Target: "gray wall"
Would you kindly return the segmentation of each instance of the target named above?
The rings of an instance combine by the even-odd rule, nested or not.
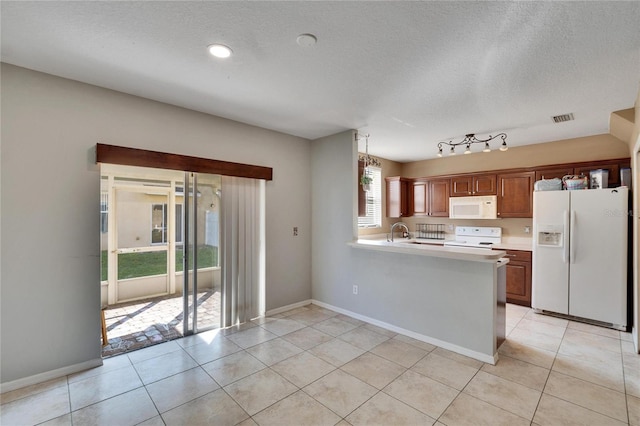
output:
[[[266,184],[266,237],[267,241],[266,306],[268,310],[311,298],[311,200],[310,189],[311,143],[307,140],[156,102],[8,65],[2,63],[1,74],[2,95],[0,235],[1,362],[0,381],[4,383],[100,358],[99,292],[99,168],[94,163],[94,149],[97,142],[274,167],[274,180]],[[299,226],[299,237],[292,237],[293,226]]]
[[[352,248],[347,245],[357,234],[357,199],[355,195],[357,184],[356,145],[352,131],[312,141],[312,229],[312,294],[314,300],[428,337],[448,343],[450,349],[458,351],[466,350],[467,355],[477,357],[483,355],[486,362],[493,358],[495,298],[494,264],[374,251]],[[358,285],[358,295],[353,295],[353,285]]]
[[[312,290],[313,298],[332,305],[352,310],[357,300],[352,300],[350,248],[346,245],[357,235],[357,200],[356,193],[357,165],[356,161],[357,149],[353,131],[348,131],[336,135],[312,141],[312,227],[313,231],[312,246]]]

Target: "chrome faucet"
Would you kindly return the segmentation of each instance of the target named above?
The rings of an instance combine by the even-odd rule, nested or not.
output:
[[[410,238],[410,233],[408,228],[407,225],[402,222],[396,222],[391,226],[390,235],[391,233],[390,242],[394,242],[394,231],[396,227],[400,227],[404,228],[406,234],[406,238]]]

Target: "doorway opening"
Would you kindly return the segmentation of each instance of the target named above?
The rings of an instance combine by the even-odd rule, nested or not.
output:
[[[220,211],[221,179],[219,175],[185,173],[177,171],[108,164],[101,164],[101,303],[105,320],[107,339],[103,348],[104,357],[131,351],[204,330],[221,327]]]

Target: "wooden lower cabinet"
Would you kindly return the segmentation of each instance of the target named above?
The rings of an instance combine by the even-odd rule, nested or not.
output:
[[[506,266],[506,294],[507,302],[520,305],[531,307],[532,281],[532,267],[531,252],[527,251],[512,250],[508,250],[506,255],[509,259],[509,263]]]

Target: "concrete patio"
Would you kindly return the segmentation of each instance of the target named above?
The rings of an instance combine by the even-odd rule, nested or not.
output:
[[[108,344],[103,347],[102,354],[104,358],[132,351],[178,338],[183,336],[183,300],[182,295],[170,295],[124,303],[109,306],[105,311],[105,318],[107,329]],[[220,291],[218,287],[212,290],[198,293],[197,304],[197,324],[199,330],[220,327]]]

